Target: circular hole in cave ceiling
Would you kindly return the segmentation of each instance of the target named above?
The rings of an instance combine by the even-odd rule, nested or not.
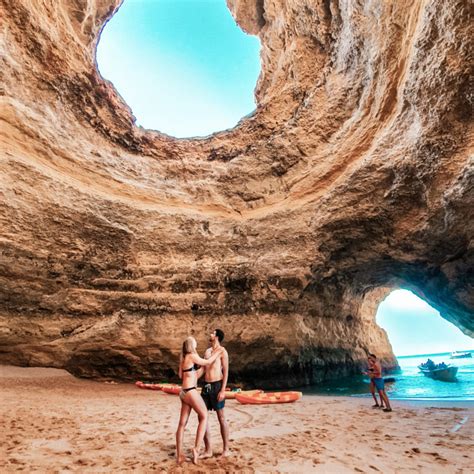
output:
[[[103,29],[97,48],[97,62],[99,71],[103,77],[111,81],[137,118],[137,125],[162,132],[178,138],[203,136],[234,127],[241,118],[253,112],[255,108],[254,89],[260,70],[259,50],[260,46],[259,38],[245,34],[236,23],[227,7],[225,0],[125,0],[120,8]]]

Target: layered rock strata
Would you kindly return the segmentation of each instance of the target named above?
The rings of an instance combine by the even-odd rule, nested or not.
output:
[[[369,350],[380,355],[388,367],[396,364],[386,334],[375,323],[376,306],[392,288],[405,287],[414,291],[470,336],[474,332],[473,249],[473,217],[472,32],[469,1],[228,0],[229,7],[241,27],[261,40],[262,71],[256,88],[257,110],[234,129],[200,139],[180,140],[135,126],[133,115],[112,85],[98,75],[94,54],[101,30],[120,5],[119,0],[0,0],[1,31],[0,280],[0,363],[62,367],[80,376],[122,378],[174,378],[181,342],[189,334],[195,334],[203,351],[209,331],[218,326],[225,331],[232,364],[231,380],[267,385],[299,385],[359,371]]]

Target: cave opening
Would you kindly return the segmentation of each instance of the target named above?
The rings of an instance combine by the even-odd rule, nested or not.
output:
[[[375,316],[375,323],[378,330],[383,329],[382,338],[368,347],[368,351],[375,352],[381,361],[387,392],[390,398],[399,399],[417,399],[474,401],[474,339],[466,335],[456,326],[442,317],[438,311],[408,289],[383,287],[368,295],[366,312],[371,318]],[[314,384],[307,389],[308,393],[332,395],[345,395],[369,397],[369,379],[364,373],[367,367],[365,360],[359,372]],[[429,358],[436,364],[444,363],[457,368],[456,377],[449,381],[436,380],[425,376],[418,367]],[[390,366],[390,357],[387,357],[386,346],[381,342],[387,336],[396,359],[397,367]],[[465,358],[450,358],[455,351],[459,354],[471,354]],[[345,320],[350,326],[354,319],[352,315],[346,315]],[[371,305],[373,301],[379,302],[376,307]]]
[[[105,79],[110,80],[131,109],[137,120],[137,125],[179,138],[206,136],[235,126],[244,117],[252,114],[255,109],[254,91],[260,71],[260,42],[257,37],[246,34],[236,23],[224,0],[196,0],[163,0],[153,1],[125,0],[119,9],[103,28],[97,47],[96,61],[99,72]]]
[[[397,359],[400,369],[393,377],[394,383],[388,384],[388,393],[393,398],[443,400],[474,400],[474,340],[461,332],[459,328],[442,317],[436,309],[407,289],[398,289],[391,292],[379,305],[376,317],[377,324],[385,330]],[[431,373],[426,374],[420,369],[421,365],[427,363],[429,358],[432,362],[432,368],[446,367],[446,372],[440,372],[435,376]]]
[[[453,324],[442,317],[439,312],[425,301],[407,289],[396,289],[389,293],[383,301],[379,304],[376,316],[376,323],[386,331],[394,353],[398,357],[402,357],[429,354],[440,354],[473,349],[473,339],[463,333]]]

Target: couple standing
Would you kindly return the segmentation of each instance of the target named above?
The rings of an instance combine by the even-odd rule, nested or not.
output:
[[[223,444],[222,456],[229,456],[229,432],[224,413],[225,397],[229,366],[228,361],[228,353],[222,345],[224,334],[222,330],[216,329],[210,335],[210,346],[206,351],[204,360],[198,354],[196,340],[192,337],[188,337],[183,343],[179,367],[179,375],[182,380],[182,388],[180,393],[181,405],[180,419],[176,435],[177,461],[178,465],[184,463],[183,444],[184,432],[192,409],[198,414],[198,426],[193,451],[193,461],[196,465],[200,456],[200,447],[204,440],[205,447],[204,459],[213,456],[208,419],[208,411],[215,410],[218,417]],[[200,395],[197,390],[198,379],[204,374],[205,385]]]

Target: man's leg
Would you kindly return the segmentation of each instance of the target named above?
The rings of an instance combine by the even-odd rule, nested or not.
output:
[[[385,391],[386,390],[382,390],[380,391],[379,392],[380,398],[384,400],[385,402],[386,408],[384,408],[384,411],[392,411],[390,403],[387,395]]]
[[[229,444],[229,430],[228,425],[225,418],[224,408],[217,410],[217,414],[219,422],[221,435],[223,442],[223,451],[221,456],[224,457],[230,455]]]
[[[213,453],[212,450],[210,430],[210,417],[211,413],[210,409],[211,405],[210,404],[210,400],[208,391],[205,386],[202,390],[201,395],[206,405],[208,412],[208,419],[204,439],[205,453],[200,457],[205,458],[212,457]]]

